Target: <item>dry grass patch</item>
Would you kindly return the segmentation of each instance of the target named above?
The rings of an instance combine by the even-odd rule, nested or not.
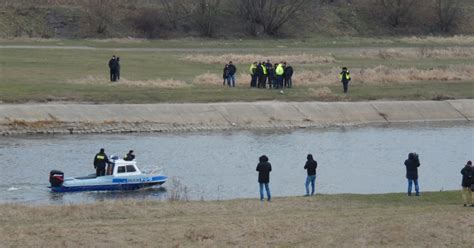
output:
[[[338,82],[338,78],[339,68],[332,68],[331,70],[319,71],[300,71],[302,72],[295,71],[293,78],[294,83],[297,85],[320,86],[334,84],[332,83]]]
[[[2,37],[1,39],[0,37],[0,42],[10,42],[14,41],[15,42],[58,42],[63,41],[59,39],[47,38],[41,38],[23,37]]]
[[[194,77],[193,82],[192,80],[193,85],[197,85],[216,86],[222,86],[224,80],[222,76],[214,73],[206,72],[206,73],[198,75],[199,76]],[[250,79],[250,75],[245,73],[241,73],[237,75],[236,76],[236,87],[248,87],[249,85]]]
[[[11,247],[90,247],[105,246],[129,247],[133,246],[148,247],[193,247],[197,246],[214,247],[271,247],[275,246],[292,247],[309,247],[315,244],[324,247],[408,246],[421,247],[441,246],[460,247],[470,247],[474,239],[471,231],[472,225],[472,210],[461,207],[460,192],[424,193],[420,198],[411,198],[401,194],[376,195],[372,196],[363,195],[318,195],[314,197],[276,197],[272,203],[261,202],[256,199],[246,199],[226,201],[198,202],[174,201],[157,202],[147,201],[109,201],[83,205],[41,206],[36,207],[11,204],[0,205],[0,246]]]
[[[474,47],[452,47],[440,48],[428,47],[424,46],[419,48],[391,48],[375,50],[372,49],[368,50],[363,50],[360,54],[361,58],[370,58],[393,59],[408,59],[431,58],[435,59],[464,58],[474,58]]]
[[[456,36],[447,37],[433,36],[419,37],[415,36],[402,38],[401,41],[406,42],[412,44],[425,44],[429,43],[444,44],[461,44],[470,45],[474,44],[474,36],[466,35],[454,35]]]
[[[149,42],[149,40],[137,38],[129,37],[127,38],[117,38],[99,39],[85,39],[86,41],[90,41],[98,43],[111,43],[109,42],[117,43],[130,44],[128,43],[138,44],[142,43]]]
[[[472,80],[474,77],[474,65],[455,66],[451,66],[440,68],[435,68],[426,70],[414,68],[392,68],[382,65],[371,68],[354,68],[350,70],[352,78],[352,83],[363,83],[376,85],[388,83],[409,83],[419,81],[461,81]],[[341,69],[336,67],[328,70],[318,71],[307,71],[295,72],[293,79],[296,85],[317,86],[325,86],[334,84],[339,82],[338,75]]]
[[[197,76],[193,79],[193,84],[200,85],[222,85],[223,81],[223,78],[217,74],[216,74],[208,72],[207,73],[201,74]]]
[[[415,68],[390,68],[386,66],[380,65],[375,67],[366,69],[351,69],[351,75],[355,82],[374,84],[387,83],[407,83],[417,81],[455,81],[472,80],[474,77],[474,65],[458,66],[452,66],[441,68],[436,68],[424,70]]]
[[[218,55],[196,54],[192,55],[188,55],[182,58],[182,60],[193,62],[203,63],[208,64],[222,64],[226,63],[230,61],[237,64],[248,64],[252,63],[256,61],[264,61],[269,60],[273,62],[286,61],[287,63],[298,64],[330,63],[336,62],[334,56],[323,56],[311,54],[303,54],[281,55],[273,55],[251,54],[226,54]]]
[[[331,89],[327,87],[322,87],[317,89],[311,88],[309,88],[309,92],[311,96],[322,97],[326,97],[331,96],[333,95]]]
[[[99,85],[116,86],[139,87],[147,87],[170,88],[180,88],[189,86],[190,85],[181,80],[169,79],[164,79],[142,80],[129,80],[125,78],[121,78],[121,80],[117,82],[112,82],[107,78],[105,77],[88,75],[88,76],[82,78],[69,80],[66,82],[70,83],[81,84]]]

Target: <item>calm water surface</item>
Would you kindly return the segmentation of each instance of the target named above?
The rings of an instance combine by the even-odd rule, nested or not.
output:
[[[317,172],[317,192],[326,194],[345,193],[373,193],[404,192],[406,187],[404,160],[410,151],[420,153],[421,166],[419,170],[421,191],[430,191],[459,189],[461,180],[460,170],[467,160],[472,160],[474,152],[474,125],[467,124],[422,125],[418,124],[377,127],[360,127],[300,130],[292,131],[288,130],[249,132],[215,132],[175,134],[81,135],[18,137],[0,137],[0,202],[16,202],[38,204],[80,203],[128,198],[161,200],[166,199],[177,183],[168,182],[161,187],[135,192],[50,193],[47,187],[49,170],[56,169],[64,171],[66,176],[79,176],[93,173],[93,157],[102,146],[108,155],[116,154],[122,156],[131,148],[136,152],[138,165],[157,165],[163,168],[165,174],[187,188],[188,198],[209,200],[258,197],[257,174],[255,170],[260,155],[265,154],[269,157],[273,168],[270,185],[274,196],[303,195],[306,173],[303,167],[308,153],[312,153],[319,164]]]

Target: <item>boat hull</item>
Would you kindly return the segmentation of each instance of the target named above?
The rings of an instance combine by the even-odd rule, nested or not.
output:
[[[65,182],[62,186],[56,187],[51,187],[52,192],[69,192],[92,191],[123,191],[136,190],[149,187],[160,185],[166,182],[167,177],[163,176],[158,176],[144,180],[132,180],[120,178],[121,179],[114,178],[111,182],[107,183],[89,184],[91,183],[83,184],[85,183],[78,184]]]

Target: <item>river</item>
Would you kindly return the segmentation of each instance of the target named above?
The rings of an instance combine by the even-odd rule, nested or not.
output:
[[[132,134],[114,135],[80,135],[0,137],[0,203],[53,204],[71,204],[120,199],[140,199],[165,200],[170,198],[170,194],[179,184],[182,194],[192,200],[219,200],[239,198],[258,198],[257,174],[255,170],[260,155],[265,154],[269,157],[272,167],[270,187],[274,197],[303,195],[306,173],[303,167],[308,153],[312,153],[318,162],[316,191],[323,194],[356,193],[366,194],[396,192],[405,192],[406,185],[404,161],[409,152],[417,152],[420,156],[421,166],[419,170],[421,191],[455,190],[460,188],[461,177],[460,170],[467,161],[474,157],[474,125],[467,123],[445,123],[441,124],[394,124],[379,126],[347,127],[290,130],[221,132]],[[103,147],[108,155],[114,154],[123,156],[130,148],[135,151],[138,165],[156,165],[163,168],[164,173],[171,179],[161,187],[132,192],[51,193],[47,187],[49,171],[55,168],[64,171],[66,177],[86,175],[94,172],[92,163],[94,155]]]

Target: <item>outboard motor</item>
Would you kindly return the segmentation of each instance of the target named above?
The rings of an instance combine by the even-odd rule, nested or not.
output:
[[[51,187],[58,187],[62,186],[62,185],[64,181],[64,173],[61,171],[57,170],[54,170],[50,171],[49,181],[51,185]]]

